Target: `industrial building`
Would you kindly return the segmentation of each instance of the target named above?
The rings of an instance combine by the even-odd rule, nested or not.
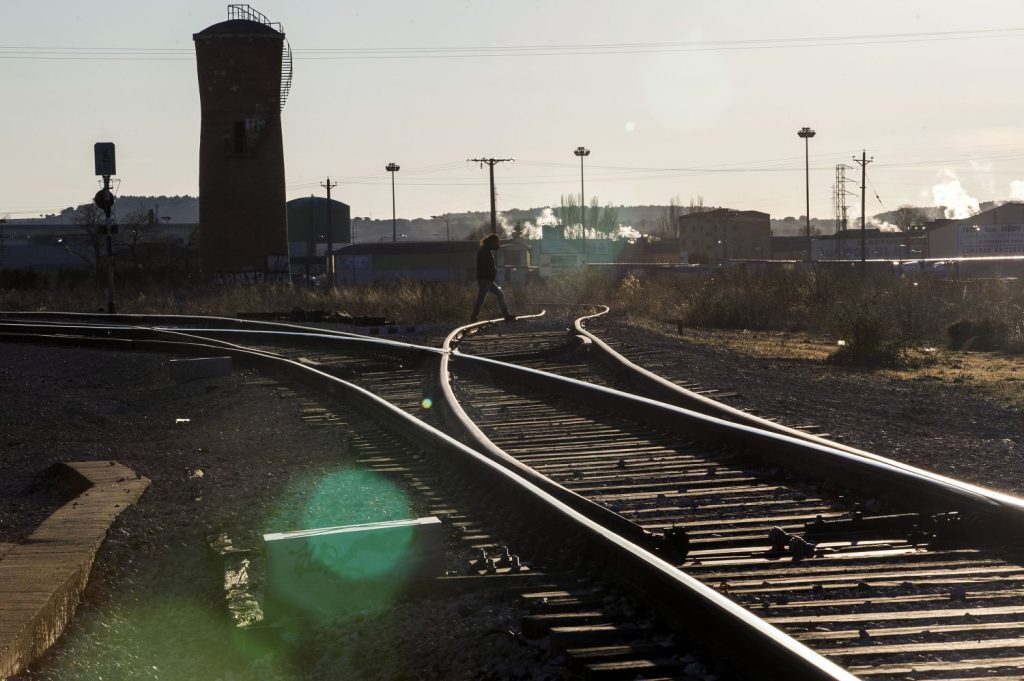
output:
[[[920,259],[927,257],[927,239],[922,230],[906,231],[885,231],[875,228],[863,230],[864,258],[868,260],[897,260]],[[812,241],[812,260],[861,260],[862,233],[858,228],[843,232],[816,237]]]
[[[935,225],[927,231],[928,251],[926,257],[936,258],[1024,256],[1024,203],[1013,202],[1000,205],[958,221],[945,221]]]
[[[352,243],[353,238],[350,207],[346,203],[324,197],[310,196],[287,201],[288,237],[288,248],[293,282],[306,282],[327,272],[327,254],[340,246]]]
[[[83,227],[74,224],[27,221],[0,223],[0,269],[17,270],[51,271],[80,269],[94,266],[96,252],[92,247],[91,241],[98,236],[89,234]],[[145,248],[161,247],[187,249],[198,229],[197,224],[183,223],[161,223],[150,225],[141,244]],[[116,258],[121,256],[126,249],[125,240],[129,237],[126,232],[115,237],[113,244]],[[100,254],[105,256],[105,241]]]
[[[679,216],[677,221],[680,258],[686,262],[693,263],[716,262],[739,259],[770,259],[772,246],[770,222],[770,214],[758,211],[722,208],[703,212],[693,212]]]
[[[565,227],[558,225],[542,225],[541,239],[532,241],[531,262],[538,266],[540,276],[545,278],[578,271],[589,263],[599,263],[612,262],[616,259],[618,242],[613,242],[607,239],[565,239]]]
[[[466,241],[376,242],[352,244],[335,250],[336,282],[362,284],[380,282],[416,281],[476,281],[476,253],[480,246],[476,240]],[[495,255],[498,283],[524,283],[531,265],[531,247],[522,241],[503,242]]]

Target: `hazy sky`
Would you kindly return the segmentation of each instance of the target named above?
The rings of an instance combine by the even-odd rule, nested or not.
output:
[[[1017,1],[828,2],[645,0],[456,1],[452,0],[352,0],[347,2],[263,0],[253,7],[282,24],[295,54],[295,80],[283,117],[288,198],[323,192],[318,184],[328,175],[341,182],[333,195],[351,205],[353,216],[391,217],[391,187],[385,164],[397,161],[397,213],[408,218],[488,208],[487,172],[465,159],[483,156],[516,158],[496,168],[499,209],[557,204],[561,195],[579,191],[579,165],[572,149],[587,145],[586,194],[612,204],[659,204],[701,196],[706,204],[763,210],[777,217],[804,214],[804,143],[795,132],[808,125],[819,133],[810,142],[811,215],[831,218],[835,164],[846,162],[859,185],[859,169],[850,158],[864,147],[875,160],[869,167],[868,214],[903,204],[933,205],[933,186],[955,197],[959,187],[978,200],[1024,198],[1024,119],[1020,76],[1024,55],[1024,3]],[[0,174],[0,216],[31,217],[88,200],[96,190],[91,147],[96,140],[116,142],[121,195],[198,193],[199,103],[192,34],[225,19],[227,3],[210,0],[109,0],[103,4],[50,0],[0,0],[0,116],[4,151]],[[851,217],[859,214],[859,199],[851,196]]]

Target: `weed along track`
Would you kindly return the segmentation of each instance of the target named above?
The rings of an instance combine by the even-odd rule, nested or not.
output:
[[[538,669],[561,665],[584,678],[705,678],[709,676],[790,679],[1010,679],[1024,675],[1024,602],[1023,501],[928,473],[751,416],[636,368],[585,328],[586,318],[561,325],[539,315],[510,324],[485,322],[454,330],[439,348],[302,327],[197,318],[114,318],[9,315],[1,331],[3,340],[61,343],[205,356],[222,355],[258,369],[298,400],[308,422],[324,426],[343,424],[342,446],[373,472],[394,478],[421,497],[424,509],[445,521],[454,559],[444,589],[510,593],[519,611],[519,629],[508,634],[543,654]],[[361,420],[339,416],[337,404],[359,412]]]

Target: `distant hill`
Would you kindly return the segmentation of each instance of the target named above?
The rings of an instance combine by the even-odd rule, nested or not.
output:
[[[170,222],[190,224],[198,223],[199,210],[198,205],[198,197],[187,196],[121,196],[116,198],[114,211],[116,215],[127,215],[134,212],[154,210],[155,217],[164,218],[171,217]],[[22,219],[12,219],[8,221],[12,224],[29,224],[33,223],[64,224],[70,224],[72,216],[80,206],[66,208],[58,213],[44,216],[40,218]]]

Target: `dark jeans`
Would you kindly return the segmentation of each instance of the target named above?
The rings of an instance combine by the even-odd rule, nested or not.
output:
[[[471,321],[475,322],[477,319],[486,296],[487,292],[493,292],[497,298],[500,307],[505,317],[510,315],[506,300],[502,289],[493,281],[478,279],[478,294],[471,317]]]

